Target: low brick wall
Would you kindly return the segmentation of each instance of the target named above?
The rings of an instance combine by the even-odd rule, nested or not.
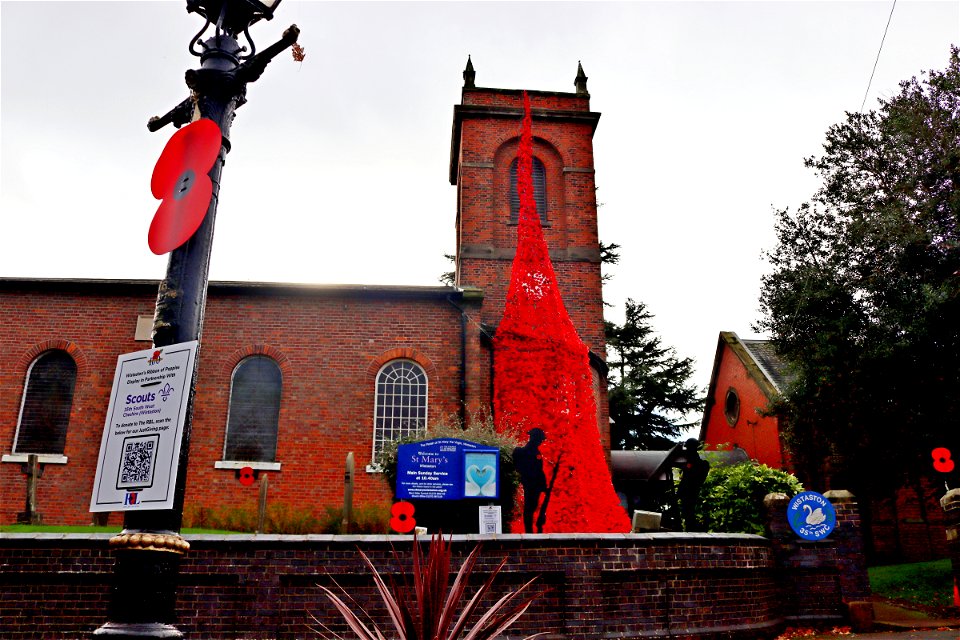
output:
[[[838,524],[827,540],[815,542],[802,540],[793,532],[783,515],[786,511],[790,499],[785,494],[769,494],[764,500],[778,591],[779,613],[789,624],[800,625],[832,623],[840,624],[848,620],[848,603],[868,601],[871,597],[858,509],[854,496],[847,491],[835,490],[824,493],[834,506]]]
[[[954,583],[954,604],[960,607],[960,488],[949,490],[941,499],[941,506],[944,512],[944,518],[946,526],[946,538],[951,561]]]
[[[477,570],[481,579],[505,556],[508,561],[498,581],[500,591],[539,575],[536,589],[544,594],[510,633],[515,638],[546,630],[555,639],[628,638],[762,638],[775,636],[786,617],[830,622],[845,611],[835,542],[804,543],[801,557],[778,568],[772,540],[753,535],[660,533],[616,535],[549,535],[453,536],[455,566],[480,541],[484,550]],[[317,585],[337,582],[364,608],[378,603],[370,577],[356,552],[359,545],[387,575],[398,576],[400,568],[392,557],[391,544],[406,558],[410,542],[399,536],[342,536],[194,535],[181,567],[177,625],[189,638],[244,639],[316,638],[314,617],[336,631],[347,631]],[[105,535],[6,534],[0,537],[0,616],[3,638],[37,640],[83,637],[105,621],[113,560]],[[383,608],[371,606],[379,623],[385,624]]]

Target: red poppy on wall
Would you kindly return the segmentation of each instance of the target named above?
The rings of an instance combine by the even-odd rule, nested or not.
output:
[[[208,119],[200,119],[178,130],[167,143],[155,167],[151,182],[151,190],[155,198],[162,200],[149,229],[148,242],[151,251],[158,255],[172,251],[187,241],[198,229],[208,211],[212,190],[212,184],[208,175],[219,153],[222,142],[221,133],[216,123]]]
[[[392,505],[390,524],[391,528],[399,533],[409,533],[415,528],[416,524],[414,517],[415,508],[412,503],[405,501],[400,501]]]
[[[951,458],[951,453],[949,449],[942,447],[938,447],[932,450],[933,464],[935,470],[941,473],[949,473],[953,471],[955,467],[954,461]]]
[[[252,467],[247,466],[240,469],[239,474],[239,480],[242,485],[246,486],[250,486],[254,483],[255,479],[255,475]]]

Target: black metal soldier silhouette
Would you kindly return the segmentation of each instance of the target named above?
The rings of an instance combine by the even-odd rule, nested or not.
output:
[[[683,522],[683,531],[698,531],[700,527],[697,516],[700,504],[699,496],[701,488],[708,474],[710,466],[709,462],[701,458],[698,453],[699,443],[695,438],[690,438],[683,445],[683,454],[686,460],[682,468],[682,475],[677,490]]]
[[[523,518],[525,532],[533,534],[534,515],[540,502],[541,497],[547,490],[547,483],[543,465],[543,460],[539,448],[540,444],[546,440],[545,432],[538,427],[528,430],[529,440],[524,446],[515,448],[513,454],[514,464],[520,477],[524,495]]]

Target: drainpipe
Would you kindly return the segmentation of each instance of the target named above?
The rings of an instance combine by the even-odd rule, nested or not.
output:
[[[495,356],[493,340],[496,329],[497,327],[481,323],[480,327],[481,333],[481,339],[485,338],[489,344],[489,395],[490,401],[489,410],[491,418],[495,423],[496,416],[495,413],[494,392],[495,388]]]
[[[446,297],[447,302],[460,312],[460,368],[459,391],[459,419],[461,424],[461,428],[466,428],[466,351],[467,315],[465,310],[455,302],[451,294]]]

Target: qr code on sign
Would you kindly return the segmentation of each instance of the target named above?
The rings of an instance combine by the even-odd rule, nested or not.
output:
[[[159,433],[150,435],[124,438],[117,484],[117,489],[142,489],[153,485],[154,468],[159,440]]]

